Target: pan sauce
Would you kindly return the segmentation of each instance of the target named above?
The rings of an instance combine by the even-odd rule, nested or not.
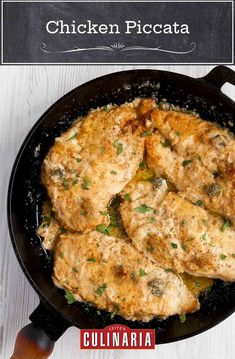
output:
[[[51,210],[51,206],[49,202],[45,202],[43,210],[43,221],[38,231],[38,234],[45,238],[43,244],[47,249],[53,250],[55,238],[61,233],[66,233],[67,230],[59,225],[55,218],[53,213]],[[109,230],[109,235],[117,237],[122,237],[126,235],[121,219],[119,211],[119,205],[121,200],[119,195],[118,197],[114,199],[108,208],[108,213],[111,220],[111,224]],[[197,277],[184,273],[179,275],[182,280],[189,289],[194,295],[198,296],[202,291],[207,290],[213,285],[213,279],[202,277]],[[147,167],[145,159],[141,163],[133,179],[137,183],[141,181],[152,181],[155,176],[153,172]],[[175,192],[176,188],[174,184],[168,181],[169,190]]]

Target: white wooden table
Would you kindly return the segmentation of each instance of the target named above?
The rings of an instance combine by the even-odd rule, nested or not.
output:
[[[38,304],[37,296],[23,275],[12,249],[8,232],[6,212],[6,201],[8,181],[12,165],[17,152],[27,133],[43,112],[60,97],[75,87],[91,79],[108,73],[135,68],[158,68],[198,77],[205,75],[212,67],[199,66],[90,66],[10,66],[0,68],[0,199],[0,221],[1,227],[0,234],[1,238],[0,243],[1,266],[0,271],[1,297],[0,336],[0,358],[8,359],[12,351],[16,335],[20,328],[28,322],[28,316]],[[176,343],[157,346],[155,351],[79,351],[79,330],[75,328],[70,328],[57,343],[51,359],[70,359],[85,358],[104,359],[108,358],[129,359],[151,358],[166,359],[235,359],[235,316],[233,315],[221,324],[201,335]],[[232,98],[235,99],[235,88],[226,84],[223,90]]]

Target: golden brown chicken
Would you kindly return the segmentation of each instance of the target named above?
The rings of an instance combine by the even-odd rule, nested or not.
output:
[[[137,169],[143,155],[144,147],[143,126],[137,115],[137,110],[133,103],[91,111],[87,116],[76,123],[57,139],[44,160],[42,171],[42,181],[47,189],[55,214],[61,225],[73,231],[86,231],[100,224],[108,224],[107,207],[112,198],[129,182]]]
[[[68,291],[78,300],[93,303],[97,308],[106,310],[120,315],[129,320],[137,320],[148,321],[157,316],[166,317],[170,315],[185,313],[194,311],[199,308],[199,303],[197,299],[189,290],[181,279],[176,274],[166,271],[139,253],[130,243],[123,239],[107,236],[94,230],[85,234],[64,234],[60,236],[55,248],[54,281],[56,285]]]
[[[184,197],[194,203],[198,203],[207,208],[211,211],[235,221],[235,138],[226,130],[220,128],[216,125],[188,114],[171,111],[154,110],[150,116],[155,127],[159,131],[146,138],[147,160],[149,166],[158,175],[168,178],[176,187]]]
[[[155,178],[153,182],[148,181],[132,182],[125,187],[123,194],[123,198],[129,198],[121,204],[121,214],[124,226],[128,235],[137,249],[160,265],[167,269],[171,269],[179,273],[186,272],[195,276],[203,276],[211,278],[218,278],[228,281],[235,281],[235,233],[234,228],[229,227],[229,221],[222,222],[220,218],[211,214],[204,209],[189,202],[176,193],[172,192],[168,192],[166,180],[159,178]]]

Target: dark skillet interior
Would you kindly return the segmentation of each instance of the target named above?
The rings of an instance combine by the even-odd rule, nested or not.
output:
[[[53,261],[50,253],[42,249],[40,239],[35,233],[40,217],[42,203],[46,193],[40,184],[40,170],[41,164],[49,148],[54,143],[54,138],[70,126],[77,117],[85,114],[91,109],[111,103],[118,104],[133,100],[136,96],[147,97],[154,97],[160,101],[164,99],[173,104],[188,108],[188,110],[195,110],[204,118],[227,126],[235,134],[235,127],[229,127],[228,122],[234,120],[235,110],[235,104],[212,85],[207,84],[204,80],[197,80],[184,76],[163,71],[145,70],[134,70],[108,75],[89,82],[77,88],[66,95],[56,103],[43,115],[30,132],[20,150],[13,169],[9,190],[8,207],[9,222],[12,241],[19,261],[27,277],[39,295],[53,306],[67,319],[80,328],[101,328],[109,324],[122,323],[132,327],[157,328],[157,343],[162,343],[174,341],[188,337],[203,331],[213,326],[231,314],[235,309],[235,284],[227,284],[217,280],[210,292],[201,296],[201,310],[193,314],[188,315],[185,323],[181,324],[177,315],[164,321],[155,319],[148,323],[126,321],[118,316],[111,319],[110,314],[101,311],[101,315],[97,314],[96,309],[84,304],[77,303],[69,306],[64,297],[64,292],[53,285],[51,278]]]

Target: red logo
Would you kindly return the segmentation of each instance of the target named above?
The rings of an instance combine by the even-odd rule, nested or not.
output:
[[[103,329],[82,329],[80,339],[80,348],[83,349],[155,349],[155,329],[131,329],[124,325],[119,324],[115,324],[106,327]]]

